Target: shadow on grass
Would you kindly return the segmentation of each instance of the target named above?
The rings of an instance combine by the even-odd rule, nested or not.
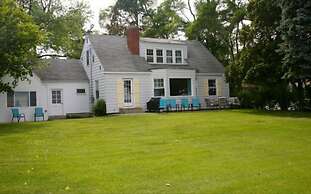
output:
[[[241,113],[254,115],[263,116],[283,117],[294,118],[307,118],[311,119],[311,112],[304,112],[286,111],[267,111],[263,110],[241,109],[238,111]]]
[[[27,133],[32,131],[35,130],[39,129],[43,127],[48,123],[46,122],[35,123],[33,122],[24,122],[26,123],[20,122],[22,123],[10,123],[0,124],[0,136],[5,136],[10,134],[21,133]]]

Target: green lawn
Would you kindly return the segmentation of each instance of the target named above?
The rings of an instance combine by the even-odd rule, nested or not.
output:
[[[96,118],[33,123],[9,124],[0,125],[0,193],[51,193],[55,194],[66,193],[100,194],[105,193],[171,193],[182,194],[233,193],[258,194],[281,193],[295,194],[311,193],[311,114],[285,113],[268,113],[245,110],[150,114],[114,116],[103,118]]]

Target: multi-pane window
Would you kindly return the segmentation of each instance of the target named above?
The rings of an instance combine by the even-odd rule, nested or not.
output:
[[[7,95],[7,107],[24,107],[35,106],[37,105],[36,98],[36,92],[8,92]]]
[[[90,50],[87,50],[86,53],[86,63],[88,67],[90,63]]]
[[[153,51],[154,53],[153,49],[147,49],[146,53],[147,61],[148,62],[153,63],[154,61],[154,55]]]
[[[176,50],[175,53],[175,62],[178,63],[182,63],[182,51],[180,50]]]
[[[77,89],[77,94],[85,94],[86,92],[86,90],[84,89]]]
[[[96,95],[96,99],[99,99],[99,82],[97,79],[95,82],[96,93],[95,91]]]
[[[163,79],[154,79],[154,96],[165,96],[164,81]]]
[[[172,50],[166,50],[166,63],[173,63],[173,54]]]
[[[61,94],[61,90],[53,90],[52,93],[52,104],[61,104],[62,103]]]
[[[159,49],[157,49],[156,52],[156,59],[157,63],[163,63],[163,50]]]
[[[124,80],[124,103],[127,104],[131,104],[132,102],[132,80]]]
[[[217,91],[216,84],[216,80],[215,79],[211,79],[209,80],[208,81],[208,92],[209,96],[214,96],[217,94],[216,91],[217,93],[216,89]]]

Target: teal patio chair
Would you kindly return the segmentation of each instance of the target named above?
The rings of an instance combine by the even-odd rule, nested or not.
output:
[[[175,98],[171,98],[173,99],[169,99],[169,106],[170,110],[173,110],[178,111],[178,106]]]
[[[167,99],[163,98],[160,98],[159,107],[160,112],[162,110],[167,110],[168,108],[168,103]]]
[[[199,97],[193,97],[192,100],[191,108],[193,111],[195,107],[197,109],[200,110],[201,108],[201,106]]]
[[[15,118],[19,123],[21,119],[23,118],[25,122],[26,120],[26,118],[24,113],[20,113],[18,108],[13,108],[11,109],[12,115],[12,122],[13,122]]]
[[[42,121],[44,121],[44,112],[42,107],[37,107],[35,108],[34,119],[35,122],[38,120],[36,119],[42,117]]]
[[[188,98],[182,98],[181,101],[181,110],[186,110],[186,107],[188,111],[190,108],[190,106]]]

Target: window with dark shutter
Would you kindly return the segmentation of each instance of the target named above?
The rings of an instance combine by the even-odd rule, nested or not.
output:
[[[36,92],[30,92],[30,106],[37,106],[37,103]]]

